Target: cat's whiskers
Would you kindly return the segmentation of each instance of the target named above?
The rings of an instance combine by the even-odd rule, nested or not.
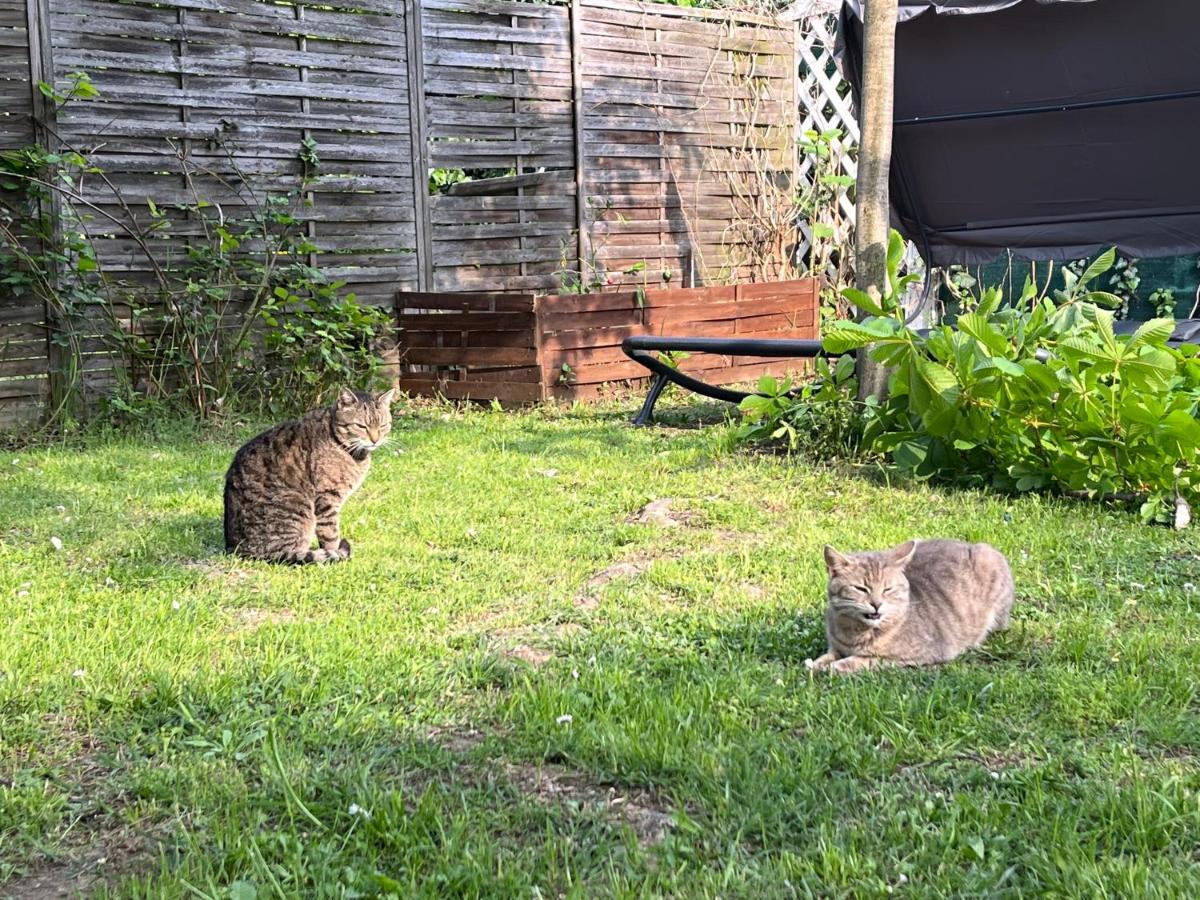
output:
[[[881,613],[881,609],[851,601],[834,602],[835,609],[840,613],[855,616],[865,616],[876,613]]]

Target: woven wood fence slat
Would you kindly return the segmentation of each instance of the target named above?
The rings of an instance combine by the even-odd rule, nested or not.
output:
[[[245,178],[258,192],[295,189],[301,140],[315,141],[321,161],[306,213],[314,263],[370,301],[391,304],[396,290],[562,292],[564,277],[657,287],[790,276],[754,257],[755,196],[791,190],[813,170],[791,150],[797,130],[838,127],[857,139],[846,88],[832,63],[832,21],[825,13],[796,24],[753,15],[669,7],[626,0],[583,0],[546,4],[492,0],[334,0],[311,6],[301,0],[0,0],[0,150],[58,139],[89,154],[140,218],[153,202],[172,219],[171,237],[159,248],[177,256],[199,232],[197,221],[170,208],[195,202],[198,193],[235,213],[241,200],[235,179]],[[0,429],[44,406],[53,361],[45,309],[25,296],[0,295]],[[108,271],[136,281],[151,276],[137,243],[118,229],[96,230],[97,259]],[[89,72],[100,98],[70,104],[55,117],[36,87],[42,77],[64,86],[75,71]],[[85,334],[87,383],[98,393],[112,383],[114,362]],[[465,170],[475,179],[430,195],[426,182],[430,169]],[[99,216],[122,212],[111,193],[95,178],[84,187]],[[183,170],[202,182],[194,191]]]

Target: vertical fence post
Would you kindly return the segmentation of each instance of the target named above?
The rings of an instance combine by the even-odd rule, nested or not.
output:
[[[54,83],[48,2],[44,0],[26,0],[26,16],[32,116],[37,140],[44,145],[48,144],[54,130],[54,102],[44,95],[39,86],[41,82]]]
[[[543,318],[545,296],[534,292],[532,299],[532,322],[538,397],[539,402],[544,402],[552,397],[550,376],[545,369],[546,355],[543,346],[543,339],[545,324]]]
[[[799,110],[800,104],[800,56],[801,26],[798,20],[793,22],[791,68],[791,89],[790,113],[792,122],[789,151],[791,162],[791,196],[798,197],[800,190],[800,169],[799,146],[801,119]],[[798,278],[802,274],[801,261],[798,257],[802,238],[801,222],[797,221],[793,229],[797,241],[788,251],[791,255],[783,277],[790,278]]]
[[[49,151],[57,148],[56,108],[54,100],[42,93],[41,84],[55,84],[55,76],[52,50],[50,12],[48,0],[26,0],[26,16],[29,70],[29,83],[34,139],[39,146]],[[68,400],[70,388],[64,367],[66,360],[56,339],[60,329],[57,313],[52,300],[46,297],[43,302],[44,327],[46,332],[47,378],[49,393],[48,419],[60,412]],[[51,191],[39,210],[39,215],[50,218],[52,242],[57,244],[61,226],[61,205],[57,194]],[[57,266],[49,271],[51,291],[57,291],[59,282]],[[49,248],[42,246],[43,255]]]
[[[584,50],[582,42],[582,0],[570,0],[570,21],[573,99],[572,107],[574,128],[577,249],[581,292],[585,287],[589,276],[586,270],[590,262],[591,242],[586,214],[587,200],[586,192],[584,131],[584,99],[582,61]]]
[[[413,188],[418,291],[430,291],[434,289],[432,248],[432,225],[428,191],[429,165],[428,133],[426,123],[424,80],[424,58],[422,0],[405,0],[405,23],[407,46],[408,96],[410,119],[411,164]]]
[[[305,236],[310,246],[316,247],[317,228],[314,216],[308,215],[305,224]],[[306,91],[300,99],[301,116],[307,126],[311,114],[311,101]],[[298,54],[306,55],[308,50],[307,37],[303,32],[303,26],[298,24],[298,29],[302,32],[296,37]],[[304,86],[309,80],[309,67],[301,64],[298,68],[298,80]],[[294,15],[297,23],[302,23],[305,16],[305,7],[301,2],[294,5]],[[308,264],[315,269],[319,262],[318,254],[314,248],[308,255]],[[317,195],[311,191],[305,193],[305,201],[315,210]],[[312,129],[305,127],[301,129],[302,142],[307,142],[312,136]],[[311,173],[308,162],[302,162],[302,178],[307,179]],[[181,23],[185,11],[180,9]],[[181,41],[181,51],[185,44]],[[183,107],[185,115],[188,107]]]

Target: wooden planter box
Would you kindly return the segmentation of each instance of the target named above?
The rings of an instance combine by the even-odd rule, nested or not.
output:
[[[409,393],[515,404],[554,399],[592,399],[602,394],[605,385],[642,381],[649,373],[622,353],[621,342],[631,335],[813,339],[819,337],[818,280],[802,279],[777,283],[683,289],[615,292],[580,295],[539,295],[528,293],[402,293],[398,295],[400,387]],[[768,373],[804,370],[810,360],[699,354],[680,361],[680,369],[715,384],[746,382]]]

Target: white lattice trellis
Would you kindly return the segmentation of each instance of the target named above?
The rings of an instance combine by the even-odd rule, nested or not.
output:
[[[808,131],[826,132],[837,129],[843,136],[832,149],[840,156],[843,171],[850,176],[856,175],[856,150],[859,139],[859,127],[852,108],[850,85],[843,79],[834,56],[837,17],[829,11],[838,4],[816,2],[792,11],[798,19],[797,54],[798,78],[798,126],[801,132]],[[854,217],[854,204],[848,193],[843,192],[839,199],[839,215],[835,227],[834,241],[843,246],[851,246]],[[814,160],[802,155],[798,165],[798,175],[803,185],[810,185],[815,175]],[[808,223],[803,223],[799,255],[807,254],[812,243]]]
[[[786,16],[797,21],[798,110],[798,127],[801,132],[812,130],[820,132],[838,130],[843,134],[834,151],[841,154],[842,169],[848,175],[857,176],[857,149],[860,138],[860,130],[853,108],[850,84],[843,78],[835,57],[836,32],[840,0],[797,0]],[[854,202],[848,191],[839,196],[839,213],[834,240],[840,247],[853,248]],[[924,274],[924,264],[915,246],[910,242],[906,248],[905,261],[908,271]],[[802,185],[809,186],[816,174],[813,159],[803,156],[799,159],[798,172]],[[807,255],[812,240],[808,224],[803,222],[799,256]],[[922,290],[920,283],[910,287],[911,296],[906,298],[906,307],[917,302]]]

